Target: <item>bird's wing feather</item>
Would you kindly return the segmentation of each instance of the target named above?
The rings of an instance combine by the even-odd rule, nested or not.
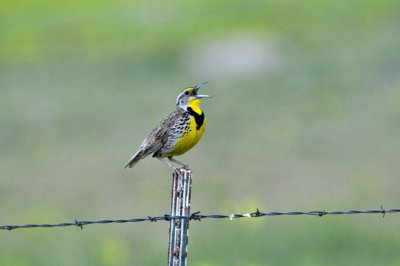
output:
[[[175,123],[179,116],[178,111],[174,111],[162,120],[157,126],[157,127],[152,130],[147,137],[143,142],[140,148],[143,152],[141,157],[144,158],[153,153],[158,151],[164,146],[167,141],[169,132]]]

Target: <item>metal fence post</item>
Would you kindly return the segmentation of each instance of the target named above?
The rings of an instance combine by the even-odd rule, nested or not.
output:
[[[186,265],[187,255],[188,233],[189,223],[189,219],[171,219],[170,222],[169,237],[168,260],[168,265],[178,266],[182,266]],[[173,173],[173,180],[171,196],[171,216],[190,216],[190,202],[191,192],[192,174],[191,170],[180,169],[181,174],[179,175]]]

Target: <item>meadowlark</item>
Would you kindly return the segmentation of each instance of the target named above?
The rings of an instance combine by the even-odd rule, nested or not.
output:
[[[199,141],[203,134],[206,122],[204,113],[200,108],[200,103],[203,98],[208,98],[211,96],[197,94],[199,88],[208,82],[205,82],[196,86],[184,89],[178,96],[176,102],[176,110],[163,119],[148,135],[142,143],[137,151],[126,164],[123,168],[132,168],[139,160],[143,159],[152,153],[152,156],[158,159],[170,167],[176,174],[180,174],[179,168],[164,159],[166,156],[170,161],[182,166],[187,169],[190,167],[187,164],[180,162],[173,158],[186,152],[194,146]]]

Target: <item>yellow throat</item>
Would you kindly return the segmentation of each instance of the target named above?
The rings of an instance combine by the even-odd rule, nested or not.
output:
[[[190,98],[188,102],[190,107],[191,107],[193,111],[200,115],[202,114],[202,110],[200,108],[201,98],[197,99],[193,98]]]
[[[189,112],[191,116],[188,122],[189,128],[184,133],[177,141],[172,151],[168,154],[164,154],[163,157],[174,156],[180,155],[184,153],[190,149],[199,141],[203,134],[206,122],[203,111],[200,109],[200,105],[201,99],[190,98],[188,104],[189,102]]]

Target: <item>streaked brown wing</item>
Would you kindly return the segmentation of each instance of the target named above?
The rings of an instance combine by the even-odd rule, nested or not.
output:
[[[142,149],[143,153],[142,158],[143,158],[159,150],[164,146],[167,141],[168,137],[168,133],[171,129],[179,117],[179,113],[178,111],[174,111],[166,117],[158,124],[156,128],[153,129],[142,144],[140,149]]]

